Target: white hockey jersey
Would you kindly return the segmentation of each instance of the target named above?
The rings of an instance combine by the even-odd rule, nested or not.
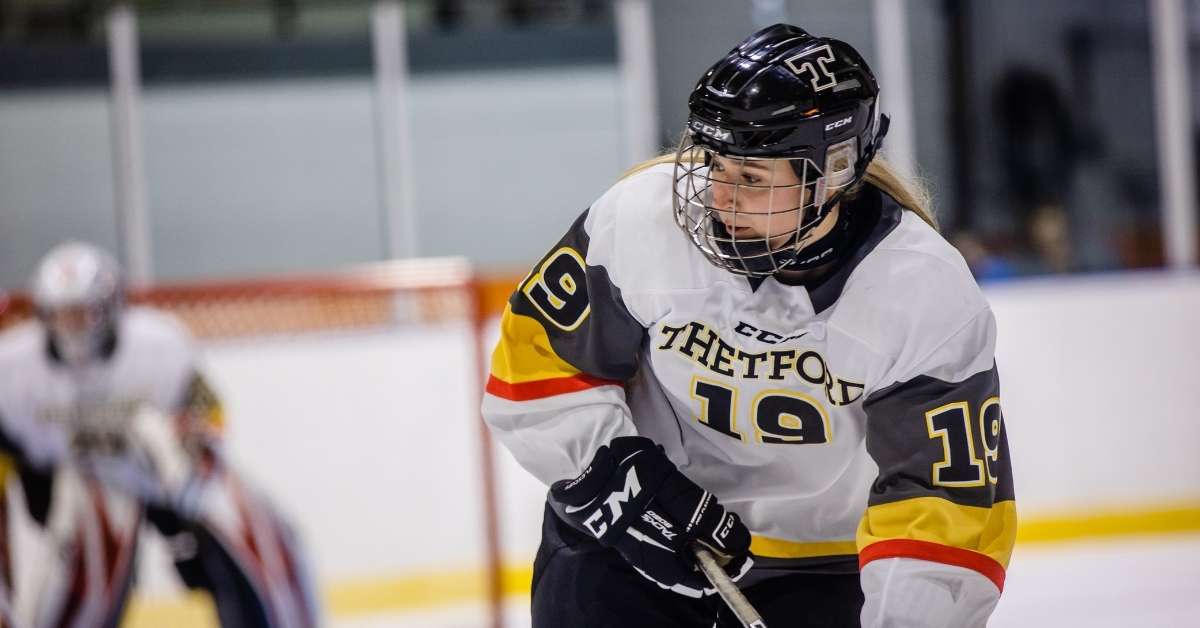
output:
[[[672,168],[656,166],[617,183],[585,213],[516,290],[504,315],[482,410],[492,431],[524,467],[546,484],[578,474],[600,446],[617,436],[639,434],[660,443],[679,470],[740,515],[750,531],[760,578],[778,569],[841,573],[861,568],[866,601],[863,625],[980,625],[997,601],[1015,537],[1015,505],[994,360],[995,325],[990,309],[960,256],[934,229],[874,188],[865,187],[850,210],[875,214],[874,227],[840,268],[813,289],[734,275],[709,264],[675,226],[671,204]]]
[[[50,355],[53,350],[42,326],[32,320],[0,334],[0,372],[10,374],[0,380],[0,425],[14,435],[27,436],[26,444],[36,450],[29,454],[61,458],[72,447],[93,450],[100,448],[118,449],[136,414],[147,407],[169,417],[183,409],[195,375],[195,353],[188,334],[174,319],[153,310],[134,307],[123,313],[111,350],[111,357],[77,369],[67,367]]]

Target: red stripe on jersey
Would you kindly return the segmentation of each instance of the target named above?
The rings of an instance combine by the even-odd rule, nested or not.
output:
[[[988,556],[974,551],[924,541],[909,539],[892,539],[871,544],[858,553],[860,569],[875,560],[898,557],[919,559],[967,568],[978,572],[990,580],[1002,591],[1005,578],[1005,569],[1000,563]]]
[[[581,373],[573,376],[519,383],[509,383],[490,375],[485,390],[490,394],[513,401],[526,401],[579,391],[602,386],[615,385],[622,385],[619,381],[599,378]]]

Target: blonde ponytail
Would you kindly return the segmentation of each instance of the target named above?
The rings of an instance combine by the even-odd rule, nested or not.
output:
[[[868,166],[867,171],[861,184],[871,185],[894,199],[904,208],[914,213],[937,231],[938,227],[936,219],[931,210],[930,196],[926,188],[917,181],[904,179],[883,157],[876,155]]]
[[[913,212],[937,231],[938,225],[932,212],[929,193],[919,182],[906,179],[898,174],[894,167],[877,154],[868,166],[866,173],[859,185],[870,185],[890,196],[906,209]],[[654,166],[664,164],[673,164],[675,160],[675,152],[669,152],[638,163],[625,171],[619,179],[625,179]]]

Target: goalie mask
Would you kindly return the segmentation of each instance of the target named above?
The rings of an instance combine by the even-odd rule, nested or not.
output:
[[[119,266],[109,255],[97,247],[80,242],[67,242],[54,247],[40,262],[32,281],[31,290],[37,313],[47,332],[55,355],[65,363],[74,366],[81,366],[104,355],[105,349],[114,339],[116,321],[123,303],[123,286]]]
[[[706,72],[690,95],[688,128],[676,152],[673,193],[676,222],[710,262],[733,273],[762,278],[782,270],[812,268],[837,256],[839,228],[819,243],[810,235],[847,191],[862,179],[887,130],[887,117],[877,115],[877,82],[864,60],[851,46],[838,40],[811,36],[795,26],[777,24],[753,34]]]

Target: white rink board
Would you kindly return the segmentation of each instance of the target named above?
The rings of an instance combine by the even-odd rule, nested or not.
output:
[[[1176,275],[1144,272],[1068,280],[1034,280],[990,287],[986,292],[998,320],[997,362],[1000,372],[1002,401],[1012,451],[1018,507],[1023,517],[1042,513],[1200,498],[1200,458],[1194,451],[1200,440],[1196,393],[1200,390],[1200,274]]]
[[[320,581],[326,584],[362,578],[398,576],[482,565],[483,540],[473,387],[470,350],[466,326],[441,326],[374,334],[335,335],[208,345],[205,350],[210,375],[226,401],[232,457],[293,516],[309,544]],[[1091,506],[1116,507],[1200,497],[1200,458],[1193,453],[1200,436],[1193,395],[1200,370],[1200,277],[1141,273],[1065,281],[1027,281],[987,289],[999,322],[998,356],[1021,514],[1027,520],[1040,514],[1074,513]],[[536,547],[544,488],[521,470],[503,450],[497,448],[505,548],[510,559],[529,562]]]
[[[1180,628],[1200,625],[1200,598],[1194,594],[1200,579],[1200,535],[1175,535],[1160,537],[1073,543],[1018,551],[1008,573],[1004,595],[988,623],[988,628],[1027,628],[1084,626],[1088,628]],[[475,604],[422,612],[372,615],[334,620],[334,628],[483,628],[489,625],[481,605]],[[506,626],[510,628],[530,628],[529,598],[512,596],[505,607]]]
[[[463,373],[470,347],[462,328],[437,328],[381,334],[348,335],[213,346],[207,354],[214,381],[227,403],[232,457],[264,484],[300,523],[322,575],[334,578],[366,573],[390,573],[398,568],[449,562],[473,562],[482,547],[474,520],[480,516],[480,491],[473,460],[476,443],[469,393],[463,394],[461,379],[448,374]],[[439,517],[437,506],[449,502],[458,504]]]

